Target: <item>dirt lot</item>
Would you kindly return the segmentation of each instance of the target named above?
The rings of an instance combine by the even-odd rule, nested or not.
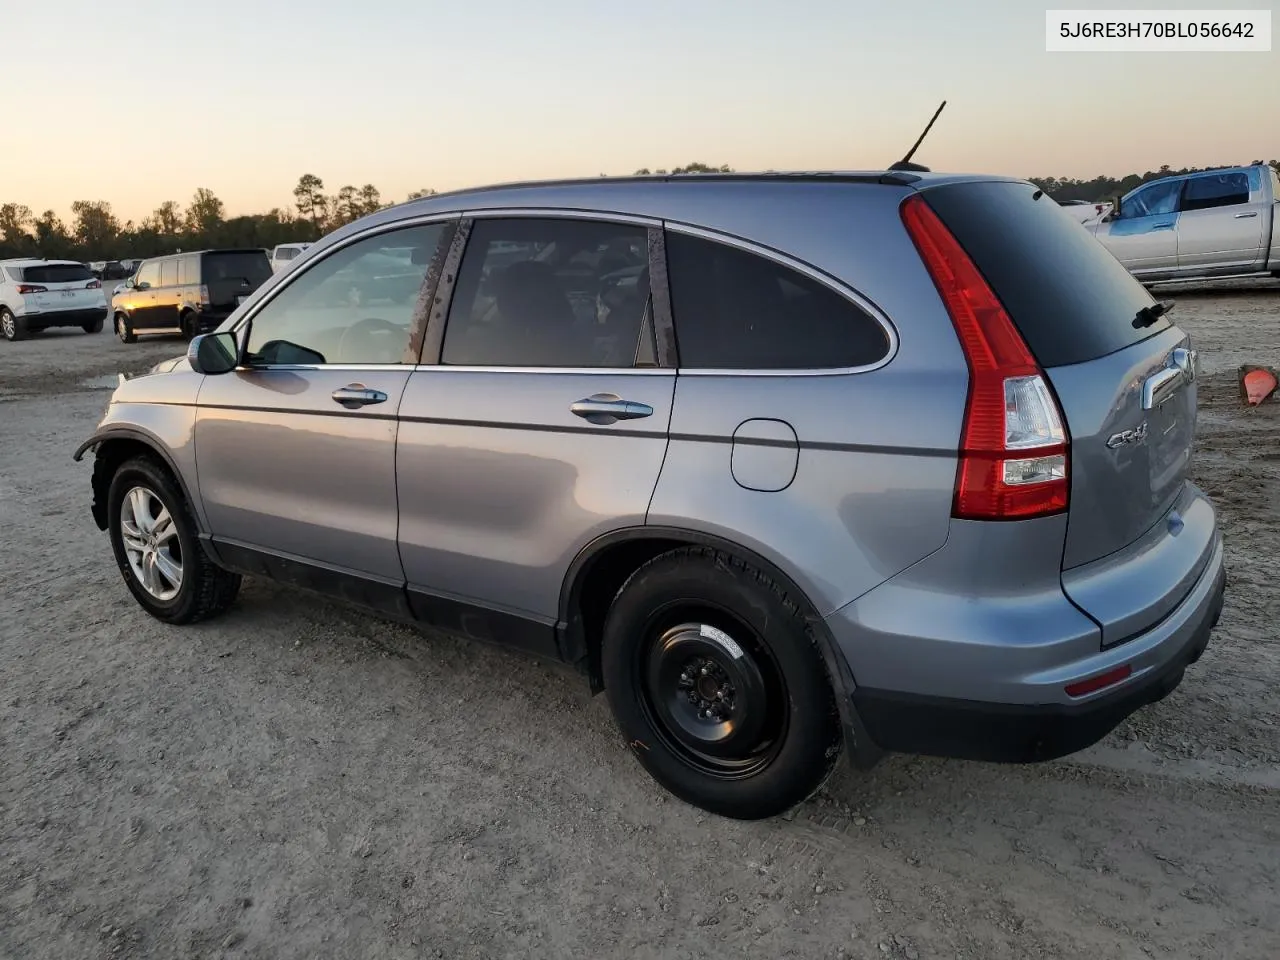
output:
[[[1280,363],[1280,285],[1176,295],[1176,319],[1197,338],[1205,371],[1196,477],[1222,507],[1232,581],[1225,616],[1208,653],[1171,697],[1139,714],[1099,746],[1068,761],[1022,768],[892,757],[866,776],[841,772],[817,798],[788,817],[754,825],[723,821],[664,797],[618,742],[603,698],[592,699],[580,678],[482,645],[422,635],[269,585],[249,582],[232,614],[199,628],[170,629],[146,617],[130,598],[88,513],[89,465],[69,458],[101,414],[112,375],[183,351],[179,341],[122,346],[109,334],[54,333],[0,348],[0,858],[0,957],[701,957],[1098,958],[1280,956],[1280,644],[1277,640],[1280,483],[1280,405],[1245,411],[1235,399],[1234,365],[1245,360]]]

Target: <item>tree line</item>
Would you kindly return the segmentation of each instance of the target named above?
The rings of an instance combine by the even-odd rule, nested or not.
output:
[[[120,221],[107,201],[81,199],[71,204],[72,220],[66,224],[50,209],[38,215],[22,203],[0,203],[0,258],[30,256],[88,261],[144,258],[185,250],[227,247],[272,247],[280,243],[314,241],[336,228],[389,205],[374,184],[345,185],[330,195],[320,177],[308,173],[302,176],[293,190],[293,208],[273,208],[264,213],[227,218],[223,202],[208,188],[198,188],[185,208],[172,199],[164,202],[140,222]],[[1106,201],[1150,180],[1220,168],[1216,167],[1173,169],[1166,164],[1158,170],[1118,178],[1101,176],[1089,180],[1049,177],[1029,179],[1056,200]],[[730,166],[693,163],[668,169],[640,168],[634,175],[672,175],[735,172]],[[409,200],[437,193],[426,187],[408,195]],[[1280,160],[1270,160],[1269,165],[1280,173]]]
[[[184,250],[237,247],[272,247],[280,243],[311,241],[338,227],[389,205],[374,184],[342,186],[336,193],[326,194],[323,180],[312,174],[304,174],[294,189],[295,209],[274,208],[262,213],[227,218],[223,201],[207,188],[199,188],[185,207],[169,199],[139,222],[119,220],[107,201],[79,200],[72,203],[70,223],[66,223],[51,209],[36,216],[28,206],[13,202],[0,203],[0,258],[31,256],[88,261],[145,258]],[[431,188],[411,192],[408,200],[436,193]]]

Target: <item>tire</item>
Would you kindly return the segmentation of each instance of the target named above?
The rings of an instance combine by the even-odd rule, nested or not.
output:
[[[180,316],[180,326],[184,339],[189,342],[198,334],[198,322],[196,314],[192,312],[186,312]]]
[[[128,588],[143,609],[161,621],[173,624],[189,624],[212,617],[225,611],[235,599],[241,583],[240,576],[221,569],[208,558],[198,541],[197,529],[190,507],[169,472],[149,456],[130,459],[118,468],[110,484],[107,500],[110,542],[119,568]],[[137,497],[145,503],[145,515],[156,521],[149,531],[139,516]],[[126,550],[126,541],[148,547],[143,550]],[[153,586],[146,585],[146,568],[152,569]],[[135,520],[126,528],[126,508]],[[172,574],[174,562],[181,573],[176,579]],[[158,560],[148,563],[148,553]],[[170,523],[163,522],[167,513]]]
[[[27,318],[15,316],[8,308],[0,308],[0,333],[11,342],[24,340],[28,335]]]
[[[114,319],[114,328],[117,336],[122,343],[129,344],[137,343],[137,337],[131,326],[130,322],[125,314],[117,313]]]
[[[707,811],[735,819],[754,820],[778,815],[811,796],[832,772],[842,744],[837,706],[822,657],[796,604],[767,576],[723,552],[690,546],[664,554],[641,566],[618,591],[606,619],[601,655],[606,692],[623,737],[651,776],[674,795]]]
[[[102,331],[104,324],[103,318],[99,316],[96,320],[88,322],[82,325],[82,328],[86,334],[96,334]]]

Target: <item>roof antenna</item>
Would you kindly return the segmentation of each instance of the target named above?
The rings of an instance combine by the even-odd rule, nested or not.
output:
[[[923,141],[946,105],[945,99],[938,108],[920,136],[902,160],[896,162],[889,166],[889,171],[901,171],[930,172],[928,167],[910,162],[912,157]]]

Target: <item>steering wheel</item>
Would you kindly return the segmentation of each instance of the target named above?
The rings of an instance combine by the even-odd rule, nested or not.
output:
[[[349,360],[345,362],[398,362],[404,349],[403,340],[407,328],[378,317],[370,317],[361,320],[344,330],[340,338],[336,352],[338,357],[347,358],[346,345],[349,337],[357,335],[357,344],[360,337],[364,337],[364,343],[359,345],[374,348],[371,352],[390,346],[383,338],[388,334],[397,338],[392,349],[387,351],[385,360],[363,359]]]

